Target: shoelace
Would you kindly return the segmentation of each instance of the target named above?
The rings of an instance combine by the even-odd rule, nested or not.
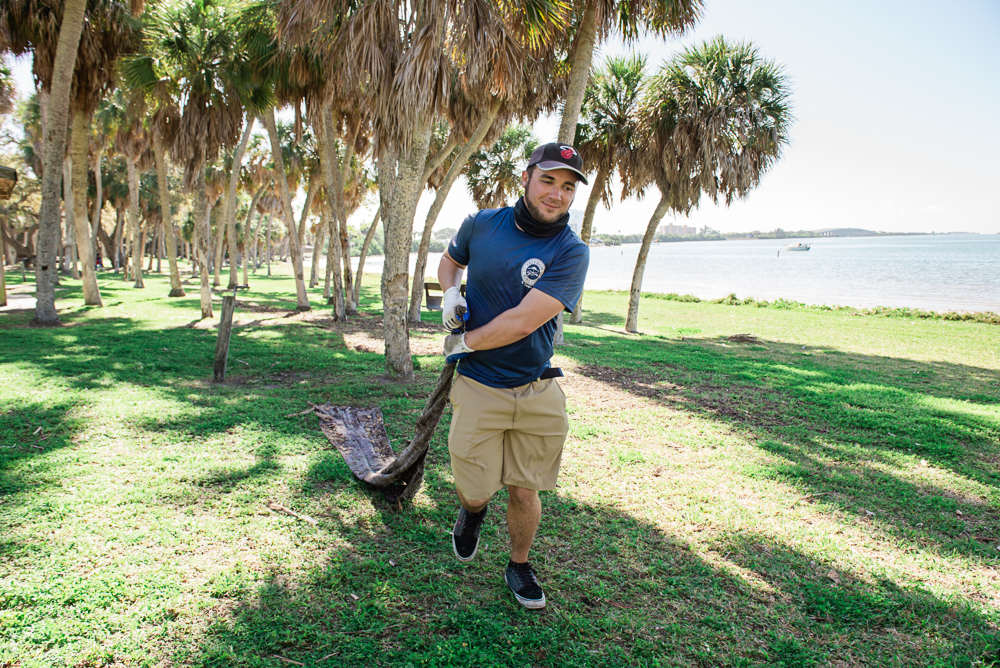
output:
[[[527,562],[521,564],[514,563],[514,569],[522,585],[533,585],[538,586],[538,582],[535,573],[529,563]]]

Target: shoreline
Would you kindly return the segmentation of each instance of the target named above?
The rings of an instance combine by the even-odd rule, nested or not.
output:
[[[1000,325],[1000,312],[992,311],[938,311],[909,307],[871,306],[866,307],[837,304],[813,304],[781,298],[771,300],[757,299],[751,296],[739,298],[734,292],[723,298],[705,299],[689,294],[642,292],[642,298],[690,303],[716,304],[734,306],[750,306],[758,308],[797,309],[837,312],[852,311],[854,315],[893,317],[909,317],[923,319],[937,319],[955,321],[973,321],[987,324]],[[629,290],[603,289],[585,289],[585,292],[612,295],[629,295]]]

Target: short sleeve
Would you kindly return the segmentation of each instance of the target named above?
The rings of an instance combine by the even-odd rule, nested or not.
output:
[[[448,244],[447,252],[453,261],[463,266],[468,266],[471,258],[470,251],[470,245],[476,217],[477,214],[470,214],[462,223],[458,231]]]
[[[589,248],[582,243],[576,243],[565,250],[551,266],[547,268],[534,287],[544,293],[560,301],[566,310],[572,312],[583,291],[584,283],[589,265]]]

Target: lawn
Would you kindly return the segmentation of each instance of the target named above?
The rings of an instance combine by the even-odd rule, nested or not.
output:
[[[64,280],[59,303],[63,327],[29,329],[30,312],[0,312],[0,666],[816,666],[1000,666],[1000,326],[978,322],[881,316],[813,308],[770,308],[643,298],[638,336],[623,332],[628,293],[587,293],[585,324],[570,327],[554,362],[564,368],[571,424],[558,490],[542,494],[543,520],[532,554],[549,602],[541,613],[521,609],[501,580],[508,549],[502,492],[491,505],[479,554],[469,565],[455,560],[448,535],[457,510],[446,446],[448,411],[432,441],[423,488],[411,504],[390,505],[355,480],[307,410],[310,402],[381,407],[395,447],[406,442],[443,365],[435,313],[410,332],[418,379],[407,384],[384,378],[378,276],[367,276],[360,315],[338,324],[313,289],[314,312],[295,314],[294,288],[287,276],[251,277],[252,291],[239,294],[226,383],[211,382],[217,322],[200,322],[196,284],[185,299],[166,300],[167,280],[154,274],[139,291],[108,273],[99,275],[105,308],[83,307],[79,281]],[[269,501],[314,519],[316,524],[268,508]]]

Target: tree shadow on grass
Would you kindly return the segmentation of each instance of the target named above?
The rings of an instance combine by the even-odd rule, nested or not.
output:
[[[921,363],[816,349],[770,341],[741,349],[723,339],[692,341],[643,340],[643,367],[636,368],[626,345],[608,345],[599,337],[578,333],[573,339],[592,343],[560,351],[579,363],[576,373],[677,410],[704,416],[747,434],[756,445],[785,461],[743,472],[748,475],[791,483],[812,495],[857,512],[877,510],[886,529],[901,538],[946,551],[993,558],[1000,541],[1000,509],[994,499],[1000,483],[1000,397],[991,394],[995,371],[941,362]],[[903,469],[918,467],[922,457],[925,466],[948,470],[985,488],[984,495],[962,495],[931,481],[919,483],[920,473],[902,476]],[[933,394],[928,393],[923,377],[938,378]]]
[[[51,454],[73,445],[73,440],[82,427],[80,420],[71,415],[76,403],[68,401],[50,403],[21,399],[7,404],[0,408],[0,506],[4,507],[5,524],[9,529],[31,519],[21,514],[26,501],[37,501],[63,482],[59,466],[52,463]],[[11,555],[21,547],[12,540],[0,539],[0,561]]]
[[[507,557],[506,529],[500,521],[506,494],[499,494],[483,530],[480,551],[473,563],[461,564],[453,556],[447,535],[456,507],[452,491],[433,474],[425,490],[434,503],[395,511],[385,508],[373,514],[331,515],[319,527],[340,539],[321,561],[299,571],[280,569],[257,581],[236,572],[215,592],[225,613],[216,617],[191,649],[176,649],[172,660],[198,666],[282,666],[293,660],[311,667],[327,660],[343,666],[463,665],[474,666],[789,666],[858,665],[878,666],[903,665],[963,666],[1000,657],[993,622],[968,606],[943,600],[920,587],[904,587],[890,581],[868,582],[846,571],[829,580],[830,565],[764,536],[749,534],[721,537],[711,553],[714,563],[650,523],[608,507],[585,505],[563,494],[543,493],[544,518],[531,555],[546,591],[548,605],[543,613],[523,610],[501,580]]]

